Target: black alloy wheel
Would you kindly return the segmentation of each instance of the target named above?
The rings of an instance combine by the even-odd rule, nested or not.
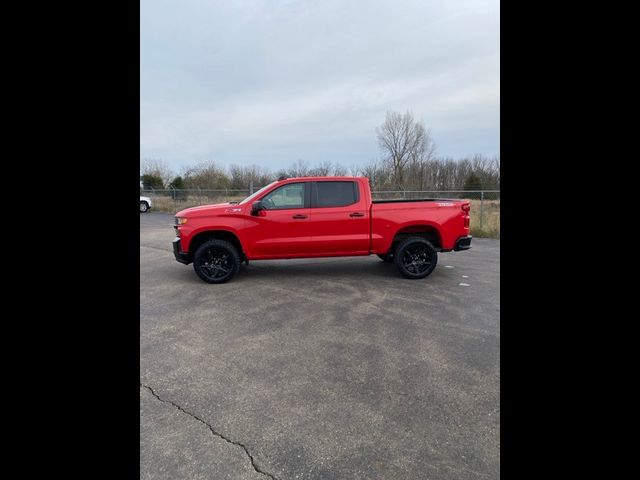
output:
[[[398,269],[403,276],[410,279],[419,279],[424,278],[430,274],[435,269],[437,262],[437,252],[431,243],[423,238],[419,237],[409,237],[399,244],[394,256],[394,261]]]
[[[236,247],[231,243],[221,240],[214,239],[206,242],[199,246],[194,256],[194,269],[199,277],[207,283],[218,284],[227,282],[238,272],[240,263],[240,258]]]

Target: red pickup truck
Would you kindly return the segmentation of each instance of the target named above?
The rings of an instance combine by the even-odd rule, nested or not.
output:
[[[393,262],[404,277],[412,279],[424,278],[434,270],[437,262],[437,253],[470,249],[469,221],[470,203],[464,200],[430,199],[396,200],[372,200],[368,178],[362,177],[301,177],[297,178],[282,178],[266,186],[238,203],[227,203],[189,208],[176,213],[174,226],[177,236],[172,243],[176,260],[184,264],[194,263],[195,273],[207,283],[225,283],[238,272],[241,262],[252,260],[377,255],[384,261]]]

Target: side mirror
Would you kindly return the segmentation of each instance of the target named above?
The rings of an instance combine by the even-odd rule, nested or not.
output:
[[[263,204],[262,201],[256,201],[256,202],[252,204],[251,213],[253,215],[258,215],[261,210],[266,210],[266,208]]]

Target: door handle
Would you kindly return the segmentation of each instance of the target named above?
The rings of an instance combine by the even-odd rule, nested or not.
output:
[[[307,215],[299,214],[293,215],[292,219],[306,219],[307,217]]]
[[[351,217],[362,217],[366,215],[363,213],[358,212],[354,212],[349,215]]]

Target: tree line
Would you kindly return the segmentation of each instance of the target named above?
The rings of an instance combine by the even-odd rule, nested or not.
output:
[[[376,130],[378,144],[381,154],[381,158],[364,165],[342,165],[328,160],[312,165],[302,160],[297,160],[290,167],[274,171],[257,165],[244,166],[233,164],[225,168],[212,160],[183,168],[178,175],[164,161],[155,159],[142,159],[141,164],[141,186],[146,189],[176,189],[247,190],[252,182],[256,189],[284,176],[288,177],[311,176],[342,176],[347,175],[368,177],[373,190],[498,190],[500,186],[500,163],[499,156],[474,155],[459,159],[437,156],[435,144],[430,132],[421,121],[417,121],[411,113],[387,112],[384,123]]]

